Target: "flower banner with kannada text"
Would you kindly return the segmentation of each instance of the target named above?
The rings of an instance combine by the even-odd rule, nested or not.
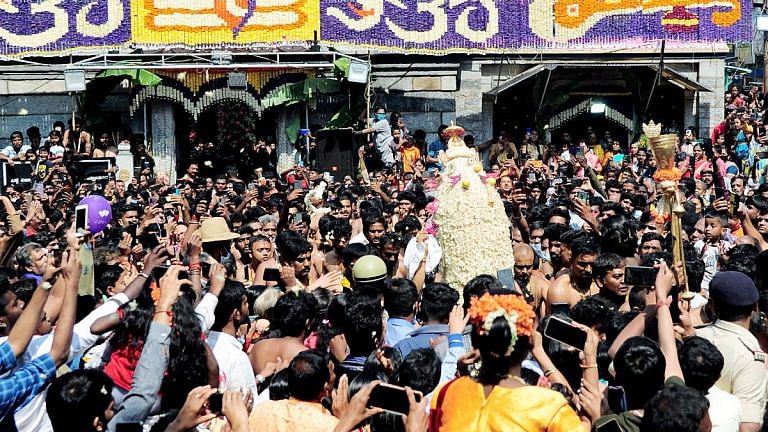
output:
[[[432,53],[500,51],[514,49],[632,48],[665,39],[674,44],[750,41],[752,36],[751,21],[752,3],[745,0],[0,0],[0,55],[50,55],[70,51],[126,47],[205,49],[270,46],[282,44],[308,46],[318,32],[323,43],[338,46]]]
[[[743,0],[355,0],[321,0],[321,37],[324,42],[341,46],[363,46],[422,52],[464,52],[529,48],[584,48],[637,47],[643,43],[663,39],[686,42],[730,42],[751,40],[751,2]]]
[[[93,47],[111,47],[125,45],[130,39],[130,11],[129,0],[0,0],[0,54],[15,55],[23,54],[60,52]]]

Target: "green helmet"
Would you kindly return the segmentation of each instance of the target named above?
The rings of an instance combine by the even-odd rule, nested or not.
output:
[[[355,283],[371,283],[381,281],[386,279],[387,271],[387,267],[384,261],[380,258],[374,255],[366,255],[357,260],[352,269],[352,275]]]

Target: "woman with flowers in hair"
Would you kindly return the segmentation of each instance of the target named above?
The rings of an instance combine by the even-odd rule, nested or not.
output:
[[[430,423],[430,432],[476,431],[481,432],[563,431],[568,432],[590,430],[592,424],[586,419],[581,419],[562,394],[546,388],[528,385],[520,376],[522,362],[527,357],[534,337],[535,313],[522,297],[513,294],[505,295],[486,294],[481,297],[472,299],[468,314],[472,329],[472,344],[480,353],[480,367],[472,374],[447,383],[433,395]],[[600,396],[591,390],[593,385],[583,385],[580,393],[588,393],[591,400],[586,404],[596,408],[598,417]],[[581,366],[586,369],[596,365],[596,352],[585,348],[584,362],[592,362]]]

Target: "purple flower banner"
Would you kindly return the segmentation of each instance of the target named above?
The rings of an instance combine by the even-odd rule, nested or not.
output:
[[[698,42],[730,42],[751,40],[751,2],[741,0],[450,0],[321,0],[321,37],[325,42],[341,46],[362,46],[422,52],[459,52],[535,48],[587,48],[636,47],[644,43],[665,39],[687,44]]]
[[[0,0],[0,54],[53,53],[83,48],[117,46],[127,43],[130,39],[130,9],[129,0]]]

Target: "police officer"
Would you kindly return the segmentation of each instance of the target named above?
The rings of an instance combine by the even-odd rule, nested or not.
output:
[[[717,387],[738,397],[742,407],[740,431],[759,431],[762,424],[768,386],[768,371],[766,367],[766,354],[761,351],[757,339],[749,330],[751,316],[757,312],[758,292],[754,282],[743,273],[732,271],[715,273],[710,285],[710,301],[717,319],[710,325],[696,330],[696,335],[707,339],[717,347],[724,357],[724,366],[720,378],[716,383]]]
[[[352,269],[352,274],[355,290],[359,290],[365,288],[371,288],[380,293],[386,283],[387,271],[386,263],[380,258],[374,255],[365,255],[356,261]]]

